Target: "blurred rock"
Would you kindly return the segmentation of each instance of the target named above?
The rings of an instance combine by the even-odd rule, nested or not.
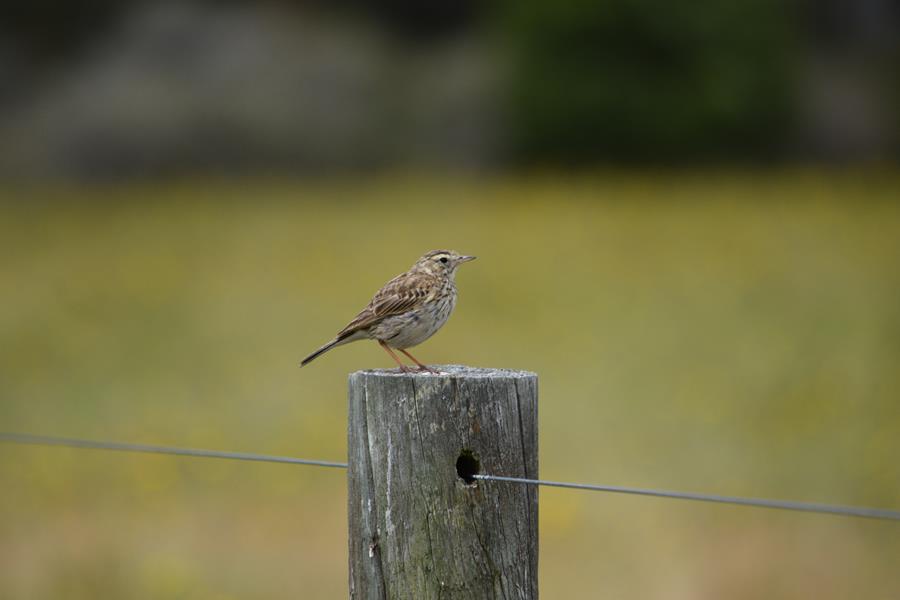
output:
[[[472,37],[410,47],[401,44],[367,22],[249,7],[218,7],[171,3],[138,6],[107,38],[101,39],[61,75],[50,79],[38,92],[34,101],[0,117],[0,172],[7,176],[112,178],[200,172],[225,173],[236,171],[309,171],[372,168],[403,162],[484,167],[497,161],[502,136],[497,105],[498,69],[486,44]]]
[[[888,160],[896,139],[896,129],[892,124],[891,112],[885,102],[887,94],[881,89],[883,79],[872,73],[864,63],[831,59],[818,61],[807,68],[800,98],[805,107],[798,137],[799,150],[810,158],[837,161],[872,160]]]

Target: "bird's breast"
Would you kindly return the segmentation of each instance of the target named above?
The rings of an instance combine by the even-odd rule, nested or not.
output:
[[[428,339],[446,323],[456,304],[456,295],[453,290],[443,294],[437,294],[435,300],[423,302],[419,307],[405,313],[384,319],[375,329],[373,337],[383,340],[393,347],[403,349],[417,345]]]

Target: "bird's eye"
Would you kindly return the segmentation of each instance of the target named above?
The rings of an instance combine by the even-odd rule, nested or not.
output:
[[[446,257],[442,257],[438,260],[440,260],[440,262],[445,264],[448,262],[448,258]]]

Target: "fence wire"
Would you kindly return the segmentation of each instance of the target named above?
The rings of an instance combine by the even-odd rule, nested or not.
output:
[[[617,486],[585,484],[480,474],[470,476],[476,480],[504,482],[602,492],[638,495],[727,504],[828,514],[900,521],[900,511],[884,509],[803,502],[729,496],[720,495]]]
[[[486,474],[472,474],[472,478],[480,481],[508,483],[553,487],[600,492],[637,495],[775,509],[865,518],[900,521],[900,511],[876,508],[740,497],[617,486],[574,483]],[[83,439],[18,433],[0,432],[0,442],[23,444],[170,455],[325,467],[347,469],[349,464],[342,462],[306,459],[272,455],[116,442],[87,440]]]
[[[100,441],[50,436],[0,432],[0,441],[23,444],[59,446],[77,448],[172,455],[235,460],[315,466],[339,468],[347,468],[347,463],[251,453],[223,451],[116,442]]]

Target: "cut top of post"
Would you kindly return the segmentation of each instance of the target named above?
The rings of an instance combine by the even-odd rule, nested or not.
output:
[[[419,377],[428,379],[445,378],[467,378],[478,379],[482,378],[505,379],[536,378],[536,374],[529,371],[506,369],[470,367],[463,365],[432,365],[430,367],[440,372],[438,374],[430,373],[426,371],[419,371],[403,372],[398,369],[374,369],[357,371],[353,374],[364,374],[368,376],[385,377]]]

